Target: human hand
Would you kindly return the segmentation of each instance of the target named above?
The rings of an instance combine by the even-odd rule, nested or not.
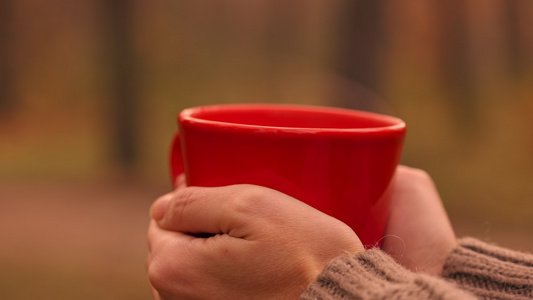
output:
[[[357,253],[365,249],[353,231],[345,224],[285,194],[263,187],[248,185],[234,185],[214,188],[180,187],[174,192],[158,199],[153,205],[151,211],[152,216],[148,236],[150,252],[147,262],[148,276],[157,299],[297,299],[329,261],[343,252]]]
[[[446,258],[457,244],[455,235],[436,188],[428,174],[421,170],[399,166],[387,193],[392,198],[388,225],[382,245],[382,249],[394,257],[396,261],[412,271],[427,273],[433,275],[440,275]]]

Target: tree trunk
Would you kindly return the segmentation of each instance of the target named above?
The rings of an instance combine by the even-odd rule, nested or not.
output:
[[[12,29],[13,4],[11,0],[0,0],[0,115],[5,115],[11,112],[15,107],[15,102],[13,84],[12,44],[11,43],[13,34]]]
[[[138,161],[139,147],[138,117],[139,112],[138,79],[133,30],[134,22],[134,1],[128,0],[103,0],[106,11],[106,29],[108,33],[107,52],[109,58],[108,65],[110,69],[110,84],[112,99],[110,110],[113,127],[112,141],[115,155],[121,167],[127,171],[133,168]]]
[[[443,73],[443,81],[446,90],[449,96],[447,97],[453,104],[455,119],[455,124],[460,131],[464,136],[469,138],[477,134],[478,125],[480,120],[474,77],[474,64],[471,57],[472,49],[472,37],[469,36],[468,11],[466,4],[461,0],[448,0],[450,1],[436,2],[437,10],[440,14],[442,30],[443,45],[445,45],[442,63],[444,68]]]

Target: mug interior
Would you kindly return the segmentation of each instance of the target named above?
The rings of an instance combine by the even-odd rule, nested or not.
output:
[[[182,116],[183,119],[189,119],[197,122],[225,124],[236,126],[244,126],[278,128],[299,128],[322,129],[347,129],[351,130],[364,129],[381,129],[399,127],[405,127],[404,121],[393,117],[373,113],[344,109],[322,107],[279,105],[218,105],[193,108],[183,111]]]

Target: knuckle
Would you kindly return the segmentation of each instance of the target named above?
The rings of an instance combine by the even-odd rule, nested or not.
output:
[[[148,279],[150,283],[156,290],[160,291],[164,291],[168,290],[167,283],[169,279],[168,269],[167,264],[162,263],[159,259],[152,258],[147,264],[147,273]]]
[[[198,188],[194,187],[188,187],[177,191],[176,196],[177,201],[175,201],[179,204],[184,204],[192,202],[196,198],[198,193]]]
[[[182,258],[166,254],[160,253],[162,255],[152,256],[147,264],[147,274],[148,280],[152,288],[156,290],[161,295],[165,295],[175,299],[197,299],[198,293],[201,289],[204,277],[201,275],[206,273],[198,270],[198,265],[194,263],[189,259]],[[166,299],[167,297],[162,297]]]
[[[167,294],[176,294],[184,290],[187,285],[185,278],[182,278],[180,271],[176,269],[176,265],[171,264],[168,260],[161,257],[152,258],[147,265],[147,274],[148,280],[151,286],[160,293]]]
[[[168,224],[173,222],[173,220],[180,220],[183,216],[184,212],[189,205],[197,199],[198,189],[193,187],[188,187],[178,191],[175,195],[175,201],[173,201],[169,208],[171,213],[166,213],[164,221]]]
[[[409,168],[408,170],[407,168],[408,174],[411,180],[423,182],[432,182],[431,176],[424,170],[416,168]]]
[[[237,192],[233,193],[226,205],[228,210],[236,213],[249,215],[250,214],[254,214],[258,209],[262,209],[265,205],[264,204],[265,193],[259,188],[255,186],[249,185],[241,185],[242,189]]]
[[[423,180],[430,180],[430,175],[424,170],[420,169],[416,169],[412,172],[414,172],[414,176],[415,176]]]

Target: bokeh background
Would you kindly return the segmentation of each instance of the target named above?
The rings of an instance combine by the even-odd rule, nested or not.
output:
[[[459,236],[470,235],[516,249],[533,252],[533,183],[533,2],[529,0],[366,1],[362,0],[270,0],[242,1],[126,0],[74,1],[0,0],[0,299],[151,299],[143,265],[146,251],[145,233],[150,202],[170,189],[167,166],[169,145],[178,111],[186,107],[207,104],[257,102],[303,104],[345,107],[389,114],[405,119],[409,128],[402,163],[427,170],[434,179]]]

